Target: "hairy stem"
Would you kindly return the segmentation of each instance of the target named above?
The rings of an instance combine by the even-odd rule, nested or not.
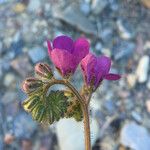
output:
[[[84,121],[84,129],[85,145],[85,150],[91,150],[91,146],[90,131],[90,125],[89,120],[88,105],[87,106],[86,101],[72,85],[69,81],[65,80],[58,80],[54,79],[54,80],[48,83],[45,87],[44,92],[45,92],[44,95],[46,95],[46,92],[47,94],[49,88],[54,85],[57,84],[65,85],[67,87],[72,91],[77,98],[80,103],[82,109]]]

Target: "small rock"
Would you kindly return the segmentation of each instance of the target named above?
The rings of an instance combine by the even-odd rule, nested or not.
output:
[[[108,43],[108,41],[112,40],[113,36],[113,29],[110,27],[105,27],[101,29],[100,34],[99,32],[100,37],[104,43]]]
[[[41,1],[39,0],[30,0],[29,5],[28,3],[28,8],[29,12],[36,12],[40,9],[41,5]]]
[[[33,148],[32,149],[32,144],[31,140],[25,139],[23,139],[21,143],[22,149],[23,150],[32,150]]]
[[[33,68],[30,62],[29,63],[29,58],[25,55],[23,55],[13,60],[11,63],[12,68],[18,72],[22,77],[27,77],[31,72]]]
[[[141,0],[141,1],[145,7],[150,8],[150,1],[148,0]]]
[[[125,146],[135,150],[149,150],[150,144],[150,137],[148,131],[144,127],[137,124],[133,122],[128,122],[130,123],[126,123],[123,127],[121,131],[120,143]]]
[[[5,145],[6,144],[10,144],[14,141],[15,137],[12,135],[8,133],[7,133],[4,138]]]
[[[133,42],[123,41],[119,40],[114,46],[113,49],[113,53],[115,60],[127,59],[132,56],[133,52],[135,48],[135,44]]]
[[[131,88],[135,87],[137,79],[137,76],[134,74],[128,74],[127,77],[127,81],[130,88]]]
[[[16,100],[17,98],[18,97],[16,92],[12,91],[7,91],[3,96],[1,100],[2,103],[6,105],[9,103],[10,103]]]
[[[136,73],[138,80],[139,83],[143,83],[147,81],[149,68],[149,64],[150,60],[148,55],[145,55],[144,57],[143,55],[139,62],[137,68]]]
[[[24,41],[23,40],[20,32],[18,32],[14,35],[13,40],[11,44],[9,50],[10,48],[10,51],[14,52],[15,55],[17,55],[21,53],[22,52],[23,44],[24,46]]]
[[[31,49],[28,51],[29,56],[33,63],[36,63],[46,58],[47,54],[46,50],[45,50],[41,47],[35,47]]]
[[[147,87],[150,91],[150,79],[149,77],[147,84]]]
[[[14,127],[13,125],[14,129],[13,127],[15,137],[20,138],[25,138],[30,139],[33,134],[37,128],[37,127],[36,123],[32,120],[31,116],[25,113],[18,113],[18,114],[14,120]]]
[[[72,150],[81,150],[85,149],[84,144],[84,133],[83,122],[77,122],[73,119],[61,119],[56,125],[56,130],[58,138],[59,146],[61,150],[67,150],[65,149]],[[97,121],[95,119],[91,119],[91,130],[92,138],[91,136],[92,141],[92,145],[94,144],[98,137],[99,128],[98,125]],[[75,142],[79,144],[71,144]],[[68,131],[69,128],[69,133]]]
[[[81,12],[82,12],[86,15],[88,15],[90,12],[90,7],[89,3],[86,3],[84,2],[80,4],[80,8]]]
[[[8,0],[0,0],[0,4],[2,4],[8,2]]]
[[[96,27],[92,22],[88,20],[86,16],[80,11],[76,5],[71,5],[69,6],[65,9],[63,10],[59,8],[52,8],[54,9],[53,12],[54,17],[66,22],[71,25],[86,33],[91,34],[97,35]],[[75,12],[77,13],[74,13]]]
[[[4,51],[3,48],[3,44],[0,40],[0,54]]]
[[[150,114],[150,100],[147,100],[146,103],[147,112],[149,112]]]
[[[140,123],[142,122],[142,118],[140,114],[138,112],[134,111],[131,113],[131,115],[133,118],[134,120],[135,118],[135,122],[136,120],[139,124]]]
[[[102,45],[99,41],[98,43],[96,43],[95,47],[96,51],[101,51],[102,47]]]
[[[17,3],[14,7],[14,9],[13,7],[14,12],[19,13],[25,12],[24,11],[26,7],[23,3]]]
[[[117,19],[116,25],[117,23],[118,31],[119,33],[121,38],[125,40],[128,40],[132,38],[133,37],[133,33],[131,31],[130,32],[128,28],[130,27],[126,28],[128,27],[125,27],[125,26],[123,22],[124,21],[118,20]]]
[[[109,3],[105,0],[93,0],[92,3],[92,9],[93,13],[97,15],[100,14],[107,5]]]
[[[144,45],[144,48],[143,48],[145,51],[150,50],[150,41],[146,41]]]
[[[116,107],[113,101],[111,100],[106,100],[104,103],[104,107],[109,114],[111,114],[115,113],[116,109]]]
[[[113,137],[109,136],[105,136],[107,137],[104,137],[100,143],[100,150],[114,150],[115,144],[116,146],[115,140],[113,140]]]
[[[119,4],[117,0],[109,0],[109,7],[110,7],[112,11],[117,11],[119,8]]]
[[[128,111],[132,111],[134,107],[135,104],[134,103],[132,100],[133,99],[128,99],[130,98],[126,99],[125,99],[124,103],[125,105],[125,109]],[[122,103],[121,104],[122,106]],[[120,107],[121,107],[121,106],[120,105]]]
[[[11,73],[7,73],[4,78],[4,85],[7,87],[15,87],[16,83],[15,85],[16,81],[16,76],[15,75]]]

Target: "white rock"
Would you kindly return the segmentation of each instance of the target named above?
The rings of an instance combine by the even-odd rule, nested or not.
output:
[[[139,83],[143,83],[146,82],[146,81],[148,77],[149,63],[150,59],[149,61],[149,56],[146,55],[144,56],[140,59],[136,72],[136,73]]]
[[[58,138],[58,139],[60,150],[83,150],[85,149],[84,142],[84,132],[83,123],[81,122],[77,122],[73,119],[61,119],[56,125],[56,130]],[[91,137],[92,145],[94,144],[98,137],[99,129],[97,121],[94,119],[92,119],[91,122]]]
[[[108,3],[106,0],[93,0],[92,3],[92,10],[94,14],[98,14],[101,13]]]
[[[117,20],[117,22],[116,22],[120,36],[122,39],[128,40],[132,38],[132,34],[125,28],[121,20]]]
[[[7,73],[4,78],[4,85],[7,87],[9,87],[15,84],[16,83],[16,79],[15,75],[11,73]]]
[[[40,9],[41,5],[41,1],[39,0],[31,0],[28,6],[28,10],[31,12],[36,12]]]
[[[130,148],[134,150],[149,150],[150,148],[150,135],[149,135],[147,130],[143,127],[133,122],[132,122],[125,124],[121,131],[120,143],[125,146]]]

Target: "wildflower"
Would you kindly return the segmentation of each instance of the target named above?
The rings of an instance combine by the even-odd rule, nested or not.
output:
[[[77,67],[80,62],[89,52],[89,45],[88,41],[84,38],[83,37],[79,38],[75,41],[73,41],[70,37],[63,35],[55,38],[52,43],[52,47],[50,41],[47,41],[48,48],[48,52],[51,59],[55,66],[60,72],[63,76],[67,76],[73,74],[75,71]]]
[[[99,86],[100,82],[104,79],[111,80],[117,80],[121,78],[121,76],[117,74],[109,73],[111,65],[111,59],[109,57],[103,56],[97,57],[90,53],[83,59],[82,59],[81,63],[81,67],[84,78],[85,81],[88,86],[89,86],[93,85],[95,88]]]

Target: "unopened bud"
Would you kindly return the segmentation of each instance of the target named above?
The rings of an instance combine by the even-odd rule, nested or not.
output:
[[[51,79],[53,75],[52,71],[48,64],[44,63],[38,63],[37,65],[36,63],[35,69],[35,73],[41,77],[49,79]]]
[[[25,93],[30,93],[36,90],[40,87],[42,86],[42,81],[36,78],[30,77],[31,78],[27,78],[24,82],[23,81],[22,88]]]

